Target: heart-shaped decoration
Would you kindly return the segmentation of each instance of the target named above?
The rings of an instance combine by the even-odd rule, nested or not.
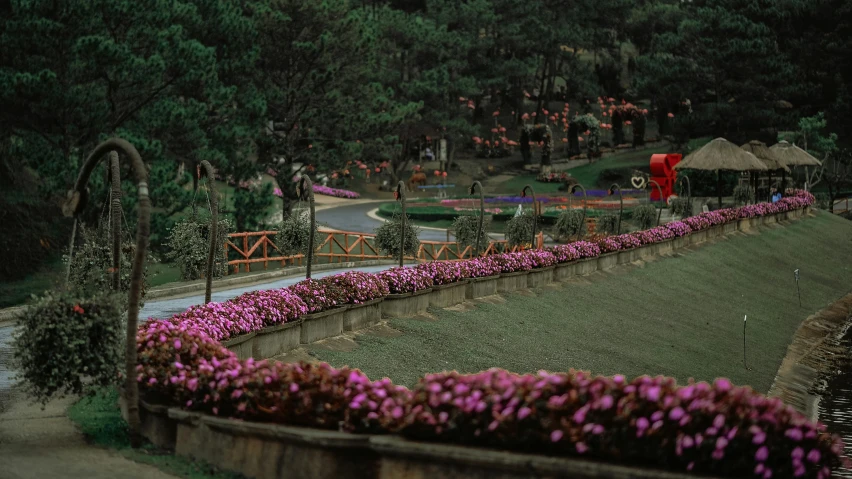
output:
[[[631,182],[634,188],[637,189],[644,189],[646,184],[646,181],[644,177],[638,176],[640,177],[633,177],[631,178]]]

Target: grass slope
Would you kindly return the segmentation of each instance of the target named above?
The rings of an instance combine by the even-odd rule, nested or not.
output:
[[[432,310],[438,321],[392,320],[389,325],[405,333],[393,338],[360,335],[358,348],[348,353],[313,347],[312,354],[339,367],[345,364],[360,368],[372,378],[389,377],[396,382],[411,386],[424,373],[448,370],[475,372],[496,366],[518,372],[577,369],[590,370],[595,374],[670,375],[683,382],[691,377],[703,381],[726,376],[738,384],[748,384],[763,392],[768,390],[794,332],[804,318],[849,292],[852,281],[852,223],[824,213],[785,227],[766,228],[759,234],[737,234],[681,255],[582,277],[557,289],[537,290],[535,298],[513,293],[505,304],[481,304],[471,311]],[[743,315],[748,315],[748,371],[743,367]],[[793,278],[795,268],[800,268],[803,307],[799,309]]]

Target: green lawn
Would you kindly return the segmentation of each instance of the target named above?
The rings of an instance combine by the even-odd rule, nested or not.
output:
[[[316,346],[310,348],[313,355],[336,366],[348,365],[360,368],[372,378],[389,377],[396,382],[410,386],[424,373],[446,370],[473,372],[499,366],[517,372],[533,372],[540,369],[559,371],[576,368],[607,375],[670,374],[682,382],[692,377],[703,381],[725,376],[738,384],[748,384],[762,392],[767,392],[793,334],[803,319],[849,292],[852,287],[852,222],[820,212],[816,218],[801,220],[789,226],[767,229],[758,235],[735,235],[686,253],[637,266],[633,265],[580,278],[559,287],[536,291],[534,296],[511,294],[505,304],[479,304],[471,311],[430,310],[437,320],[390,320],[390,326],[403,332],[399,337],[358,336],[359,347],[350,352],[332,351]],[[743,316],[748,314],[748,371],[743,366]],[[798,306],[792,272],[800,267],[803,308]]]
[[[115,450],[121,455],[134,461],[152,465],[175,476],[190,479],[239,479],[241,475],[221,471],[214,467],[201,462],[189,460],[149,446],[138,449],[132,449],[129,444],[127,426],[123,420],[118,405],[118,393],[114,390],[107,390],[97,395],[83,398],[68,409],[68,414],[71,420],[76,423],[84,435],[96,445]]]

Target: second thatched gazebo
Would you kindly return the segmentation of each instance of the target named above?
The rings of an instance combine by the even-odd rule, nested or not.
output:
[[[786,174],[791,171],[784,163],[779,160],[772,150],[767,147],[766,144],[757,140],[753,140],[741,146],[742,149],[753,154],[767,167],[769,175],[769,183],[771,188],[773,171],[781,170],[782,182],[782,191],[786,180]],[[757,190],[757,175],[754,171],[752,174],[753,186],[755,193]]]
[[[675,166],[675,170],[693,169],[717,172],[717,188],[719,207],[722,208],[722,195],[720,171],[768,171],[768,167],[754,155],[723,138],[716,138],[698,150],[690,154]]]
[[[781,141],[769,148],[770,152],[781,162],[790,167],[796,167],[803,166],[806,170],[806,178],[808,178],[808,167],[812,166],[817,167],[821,166],[822,162],[810,154],[805,150],[797,146],[786,141]]]

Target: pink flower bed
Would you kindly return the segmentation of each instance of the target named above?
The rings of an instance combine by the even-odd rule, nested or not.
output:
[[[352,199],[356,199],[360,197],[360,194],[352,191],[341,189],[330,188],[330,187],[314,184],[313,187],[314,194],[318,194],[343,198]]]
[[[443,285],[453,283],[471,276],[470,267],[474,260],[470,261],[433,261],[417,265],[414,269],[421,271],[432,279],[434,285]]]
[[[240,360],[219,341],[346,303],[358,304],[395,293],[412,291],[465,278],[491,276],[503,272],[522,271],[599,255],[615,245],[630,248],[688,234],[692,228],[683,221],[603,241],[603,250],[595,243],[577,242],[543,251],[508,253],[458,262],[432,263],[371,274],[353,271],[317,280],[305,280],[289,288],[246,293],[230,301],[196,306],[165,321],[150,321],[139,328],[137,379],[145,399],[223,417],[362,433],[394,433],[418,439],[574,456],[725,476],[828,478],[832,469],[844,464],[842,441],[781,402],[721,380],[678,387],[672,378],[593,377],[583,372],[516,374],[496,369],[474,374],[444,373],[424,376],[412,391],[384,379],[373,382],[358,370],[319,364]],[[698,228],[765,211],[786,211],[813,203],[813,196],[797,195],[769,207],[723,210],[693,221]]]
[[[423,290],[430,288],[435,284],[432,277],[429,272],[418,268],[412,268],[398,267],[379,272],[375,275],[387,284],[390,294],[401,294],[410,293]]]

